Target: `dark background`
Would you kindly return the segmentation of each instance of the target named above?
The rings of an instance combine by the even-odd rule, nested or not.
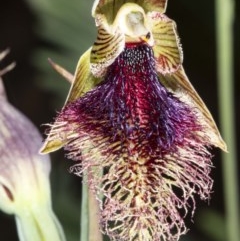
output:
[[[40,125],[52,121],[57,109],[62,105],[69,88],[68,84],[64,83],[61,91],[48,90],[46,87],[42,87],[38,76],[41,76],[41,68],[35,64],[34,59],[36,49],[44,47],[58,51],[61,56],[63,60],[66,56],[60,48],[40,37],[36,29],[39,19],[37,15],[24,0],[9,0],[0,2],[0,51],[10,47],[11,52],[7,58],[0,64],[1,68],[15,60],[17,64],[15,69],[4,77],[4,81],[9,101],[31,119],[43,134],[45,128]],[[184,52],[184,66],[190,80],[212,113],[217,123],[219,123],[219,118],[217,96],[216,42],[215,31],[215,24],[214,1],[202,0],[203,1],[169,0],[167,11],[167,15],[176,21]],[[53,190],[53,196],[54,208],[64,226],[68,226],[68,224],[73,222],[73,230],[78,232],[78,218],[65,217],[70,215],[62,212],[62,201],[67,208],[69,200],[78,203],[80,199],[80,192],[81,180],[78,178],[69,174],[67,170],[70,164],[69,161],[63,160],[63,154],[61,151],[52,155],[53,163],[53,172],[51,178]],[[212,172],[215,181],[210,205],[198,200],[196,215],[194,219],[194,223],[189,220],[188,226],[190,230],[188,234],[192,240],[205,241],[214,241],[215,239],[201,229],[201,211],[210,210],[216,213],[224,220],[224,208],[222,174],[222,168],[220,155],[220,151],[214,150],[215,156],[213,160],[215,167]],[[239,117],[240,104],[239,90],[240,68],[240,2],[236,1],[235,11],[236,15],[234,26],[234,57],[235,63],[233,67],[235,80],[234,86],[234,90],[236,122],[236,134],[239,148],[239,126],[240,116]],[[0,239],[5,240],[14,241],[18,240],[15,227],[14,218],[5,214],[0,211]],[[70,70],[73,71],[77,62],[77,58],[82,53],[81,46],[78,53],[75,53],[70,62]],[[54,83],[65,82],[56,73]],[[65,196],[72,195],[72,198],[60,201],[58,199],[64,197],[65,192]],[[88,34],[79,29],[79,35],[83,35]],[[47,55],[44,60],[47,66],[47,57],[52,57]],[[92,27],[94,22],[88,23]],[[80,22],[82,16],[78,16]],[[86,41],[86,45],[92,45]],[[83,0],[79,1],[80,6]],[[90,16],[90,7],[88,10]],[[51,71],[50,66],[48,71]],[[79,212],[78,209],[75,214]]]

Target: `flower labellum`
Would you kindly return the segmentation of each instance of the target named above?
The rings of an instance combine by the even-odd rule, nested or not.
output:
[[[65,239],[62,229],[51,207],[51,195],[49,179],[50,169],[50,159],[48,155],[44,156],[38,154],[38,150],[42,139],[40,134],[29,120],[21,113],[8,103],[5,93],[1,77],[6,71],[12,69],[12,64],[9,67],[0,72],[0,135],[0,209],[8,214],[15,215],[19,238],[22,241],[64,241]],[[3,52],[0,56],[0,58],[5,56],[7,52]]]
[[[101,209],[101,222],[103,231],[113,240],[155,241],[159,240],[170,241],[178,240],[180,236],[187,231],[182,217],[188,213],[189,206],[195,207],[194,195],[198,194],[204,200],[209,198],[213,182],[209,174],[212,166],[210,150],[213,146],[218,147],[226,151],[226,146],[209,111],[190,83],[182,66],[183,56],[176,28],[176,24],[164,14],[166,7],[167,1],[145,1],[141,0],[131,1],[97,0],[94,4],[92,13],[96,20],[98,35],[94,44],[79,60],[73,83],[65,105],[53,124],[41,152],[47,153],[64,147],[69,158],[77,162],[70,170],[79,176],[87,172],[90,187],[97,195],[102,194],[104,198],[100,201]]]

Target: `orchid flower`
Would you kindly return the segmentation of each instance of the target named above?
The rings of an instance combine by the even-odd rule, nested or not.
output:
[[[43,156],[38,153],[39,146],[42,140],[41,136],[34,125],[21,113],[16,109],[7,101],[1,77],[5,72],[13,67],[12,65],[0,72],[0,135],[0,209],[6,213],[15,216],[19,238],[22,241],[65,241],[62,229],[51,207],[51,195],[49,179],[50,169],[50,159],[48,155]],[[8,52],[1,53],[0,59],[4,57]]]
[[[67,152],[67,156],[77,163],[69,170],[77,175],[81,175],[86,172],[88,176],[88,184],[95,193],[97,199],[101,193],[103,197],[99,202],[101,209],[101,220],[102,230],[113,240],[122,240],[155,241],[159,240],[170,241],[178,240],[181,235],[186,233],[187,229],[182,218],[187,215],[191,206],[193,215],[195,208],[195,195],[198,194],[203,201],[209,198],[213,183],[210,173],[212,166],[210,148],[218,147],[226,152],[226,146],[209,111],[189,81],[183,69],[183,54],[175,22],[165,15],[167,0],[138,0],[132,1],[118,0],[96,0],[93,5],[92,14],[95,19],[98,31],[97,38],[92,47],[83,54],[78,63],[71,88],[64,106],[52,125],[41,151],[43,153],[51,152],[63,147]]]

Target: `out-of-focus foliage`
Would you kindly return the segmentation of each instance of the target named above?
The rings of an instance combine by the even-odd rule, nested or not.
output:
[[[219,241],[223,241],[227,240],[226,233],[226,224],[223,215],[211,209],[204,209],[206,210],[202,210],[197,220],[197,225],[207,234],[214,240]],[[207,219],[207,223],[206,221]]]
[[[82,53],[91,46],[95,38],[95,24],[91,14],[92,1],[87,1],[73,0],[69,1],[65,0],[26,0],[29,4],[37,18],[35,29],[36,33],[42,42],[41,48],[36,49],[33,59],[33,63],[40,72],[39,73],[37,82],[40,83],[40,87],[44,87],[49,91],[53,91],[57,93],[59,97],[57,105],[61,105],[68,91],[69,85],[66,81],[61,81],[61,78],[52,69],[48,63],[47,58],[50,58],[64,67],[71,72],[74,73],[78,60]]]

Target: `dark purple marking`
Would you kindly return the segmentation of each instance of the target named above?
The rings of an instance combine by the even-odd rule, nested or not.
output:
[[[149,155],[158,157],[167,153],[175,151],[176,145],[184,146],[185,137],[190,135],[192,132],[202,128],[197,124],[195,114],[186,104],[182,102],[166,89],[160,82],[155,69],[155,62],[152,49],[144,44],[126,46],[124,50],[109,68],[104,80],[100,85],[87,93],[76,101],[67,105],[60,115],[59,119],[70,122],[78,123],[79,127],[79,131],[83,130],[89,134],[94,141],[94,136],[100,142],[99,137],[107,141],[106,145],[116,142],[121,143],[120,153],[118,147],[107,151],[114,152],[116,149],[116,154],[127,153],[131,155],[137,152],[143,156]],[[134,147],[131,149],[129,143],[134,143]]]

